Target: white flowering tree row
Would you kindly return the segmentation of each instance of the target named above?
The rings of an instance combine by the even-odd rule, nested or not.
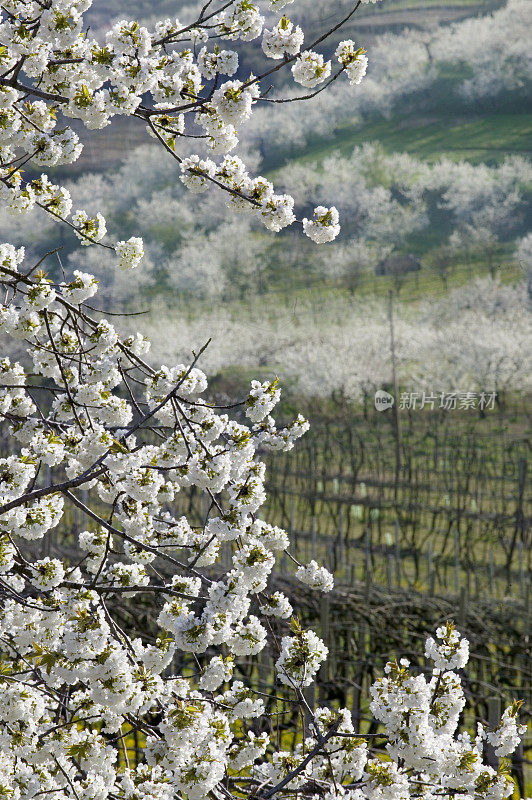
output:
[[[454,229],[446,244],[447,268],[460,259],[484,258],[497,247],[497,236],[506,241],[510,233],[520,231],[527,208],[526,184],[532,180],[531,163],[520,156],[511,156],[498,166],[457,164],[445,159],[431,166],[406,154],[385,154],[378,146],[367,144],[356,148],[348,158],[328,157],[321,166],[297,163],[283,168],[283,185],[307,206],[317,194],[326,204],[334,203],[345,222],[342,236],[324,248],[292,232],[276,237],[267,233],[254,215],[235,215],[220,202],[217,191],[194,196],[169,172],[167,159],[161,159],[160,149],[155,142],[130,151],[120,168],[80,178],[67,184],[76,207],[85,208],[90,216],[98,209],[106,218],[109,231],[127,231],[143,238],[145,255],[135,272],[114,270],[115,252],[96,247],[77,248],[76,236],[66,234],[61,258],[64,264],[93,273],[99,280],[99,305],[108,305],[115,298],[146,308],[145,289],[156,290],[158,305],[162,296],[172,302],[175,290],[189,299],[238,297],[270,286],[273,277],[289,269],[295,283],[318,278],[343,280],[355,293],[394,246],[404,246],[407,236],[428,226],[434,213],[441,214]],[[35,257],[57,244],[57,222],[36,208],[32,213],[15,217],[0,209],[0,237],[7,236],[13,244],[25,246],[28,256]],[[345,174],[351,175],[348,184],[342,181]]]
[[[270,369],[293,394],[311,400],[339,393],[355,403],[373,402],[374,392],[393,382],[388,302],[368,299],[323,298],[316,294],[315,299],[298,300],[297,308],[279,303],[276,298],[260,298],[241,309],[214,305],[193,317],[167,308],[145,317],[143,328],[150,340],[154,357],[165,363],[184,359],[207,328],[213,340],[201,360],[210,375],[233,374],[235,369],[252,376],[255,369],[267,376]],[[397,378],[402,391],[431,392],[459,390],[497,392],[499,401],[513,393],[526,393],[532,388],[532,354],[528,345],[532,335],[532,323],[526,286],[523,280],[514,286],[489,278],[478,278],[440,298],[428,298],[414,309],[410,304],[396,304],[394,311],[394,335]],[[524,266],[526,250],[523,244],[520,259]]]
[[[160,20],[151,31],[134,21],[121,20],[112,26],[101,43],[92,38],[83,28],[83,13],[91,6],[90,0],[30,2],[11,0],[3,6],[0,29],[0,97],[2,141],[2,197],[12,212],[27,212],[36,205],[74,229],[83,244],[99,243],[116,250],[123,267],[135,267],[144,252],[138,236],[112,244],[104,243],[107,223],[100,213],[90,218],[81,208],[72,212],[70,193],[44,176],[25,182],[21,171],[26,164],[49,166],[74,163],[83,149],[75,132],[63,123],[64,118],[79,118],[88,129],[103,129],[118,115],[133,116],[146,125],[150,133],[180,165],[182,182],[193,192],[203,192],[214,186],[226,192],[234,209],[257,214],[266,227],[277,232],[296,221],[293,197],[276,194],[272,183],[261,177],[251,178],[241,159],[230,154],[238,143],[238,130],[252,116],[253,106],[270,92],[264,81],[282,68],[290,68],[294,82],[313,91],[303,97],[314,96],[344,73],[352,84],[360,84],[368,64],[364,49],[347,40],[340,43],[335,52],[335,66],[314,49],[356,13],[361,0],[340,21],[303,51],[304,32],[284,15],[271,29],[264,28],[265,18],[251,0],[229,0],[217,8],[208,1],[195,21],[186,25],[177,19]],[[257,76],[226,80],[244,69],[235,50],[225,49],[224,42],[250,42],[262,36],[263,55],[275,63]],[[303,231],[316,242],[333,240],[340,230],[336,208],[316,207],[313,219],[302,219]],[[180,155],[182,141],[189,139],[205,142],[213,153],[226,156],[219,162],[194,154]],[[271,0],[270,7],[275,11],[288,4],[286,0]]]
[[[80,270],[56,283],[45,272],[48,262],[27,263],[23,248],[0,245],[0,281],[4,290],[0,331],[28,346],[24,363],[0,359],[0,414],[15,443],[12,454],[0,460],[0,619],[2,708],[0,723],[0,793],[11,800],[49,797],[96,800],[232,800],[236,798],[370,798],[509,797],[513,787],[507,776],[482,762],[486,742],[502,757],[512,753],[521,736],[516,704],[508,708],[494,731],[479,725],[474,738],[457,730],[465,700],[458,671],[467,664],[468,644],[449,624],[427,641],[426,656],[434,664],[427,676],[410,674],[408,663],[392,664],[373,688],[372,714],[384,725],[388,760],[377,758],[370,741],[355,734],[348,709],[308,708],[304,694],[328,652],[323,642],[294,618],[290,599],[271,588],[270,577],[277,554],[290,551],[288,535],[259,517],[265,498],[262,450],[289,450],[309,425],[301,416],[282,427],[270,416],[281,395],[277,382],[254,383],[240,410],[246,425],[209,400],[206,377],[197,366],[203,347],[189,364],[153,367],[148,358],[149,342],[139,333],[125,337],[91,309],[98,282]],[[71,212],[69,194],[46,178],[24,180],[23,166],[73,161],[80,151],[72,130],[55,125],[59,114],[81,119],[88,127],[102,127],[118,112],[139,116],[173,157],[190,111],[216,150],[233,144],[236,128],[260,98],[260,79],[224,82],[219,76],[236,71],[235,53],[219,49],[218,41],[260,37],[264,18],[252,1],[206,3],[193,25],[163,20],[152,33],[130,21],[116,24],[103,44],[91,40],[81,21],[89,0],[9,0],[1,7],[2,199],[16,213],[36,206],[74,229],[82,242],[115,249],[123,267],[134,267],[143,253],[140,239],[107,244],[103,217]],[[182,178],[191,189],[222,188],[235,208],[251,208],[274,230],[293,220],[292,199],[276,195],[267,181],[249,178],[237,157],[225,157],[221,165],[192,155],[181,160]],[[288,752],[252,727],[266,715],[263,695],[233,676],[240,660],[256,656],[267,644],[275,654],[275,674],[285,702],[306,712],[308,723],[295,732],[295,747]],[[292,68],[295,79],[311,88],[345,71],[355,83],[365,68],[361,52],[345,41],[339,49],[337,72],[312,49],[300,53],[303,34],[284,17],[262,37],[265,54]],[[151,638],[133,638],[112,613],[114,598],[152,596],[160,610]],[[40,541],[50,544],[50,532],[62,524],[67,505],[80,510],[86,525],[75,533],[81,555],[78,561],[37,555]],[[201,526],[173,513],[172,499],[192,486],[204,493],[207,503]],[[332,239],[339,226],[333,209],[320,209],[302,226],[316,242]],[[318,591],[330,591],[333,577],[313,561],[297,565],[296,578]],[[145,742],[142,760],[129,765],[125,740],[130,730],[141,732]],[[180,651],[196,658],[196,672],[174,672],[174,655]],[[223,569],[219,558],[222,545],[233,553],[230,569]],[[284,630],[280,636],[273,635],[272,616]]]
[[[386,32],[374,39],[371,50],[371,69],[357,92],[355,114],[362,120],[371,120],[376,115],[407,114],[413,103],[419,108],[419,95],[423,94],[430,105],[430,111],[437,114],[434,98],[441,95],[441,73],[452,67],[453,80],[445,89],[445,95],[452,103],[456,114],[470,114],[476,103],[507,101],[509,95],[524,97],[530,78],[530,63],[527,31],[532,24],[532,8],[528,0],[507,0],[495,10],[484,7],[487,13],[476,13],[451,25],[436,26],[425,17],[418,17],[416,27],[404,28],[398,33]],[[317,136],[327,138],[332,127],[352,116],[345,103],[342,82],[336,82],[329,91],[321,94],[316,102],[308,105],[296,103],[288,106],[269,106],[253,116],[246,131],[246,139],[260,149],[295,147],[300,148],[315,141]],[[312,15],[314,25],[318,24],[323,5],[306,1],[308,19]],[[398,69],[398,53],[407,54]],[[485,113],[486,105],[480,107],[479,113]]]

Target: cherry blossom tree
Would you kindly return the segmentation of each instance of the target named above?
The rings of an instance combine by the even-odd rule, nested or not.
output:
[[[471,66],[474,74],[465,80],[459,88],[460,93],[469,100],[475,100],[481,98],[491,98],[499,93],[512,91],[525,92],[530,76],[530,66],[525,31],[532,21],[530,5],[524,0],[509,0],[503,6],[483,16],[475,16],[443,29],[433,45],[432,52],[439,59]]]
[[[361,293],[355,296],[298,299],[297,303],[279,304],[276,296],[249,301],[245,308],[225,307],[204,308],[201,317],[179,315],[171,308],[145,318],[144,328],[150,339],[154,356],[159,361],[183,360],[207,328],[212,336],[212,341],[202,359],[209,374],[234,374],[236,369],[247,375],[259,368],[279,376],[284,386],[295,395],[325,398],[338,391],[357,403],[392,381],[389,325],[387,303]],[[406,390],[448,391],[452,388],[512,393],[529,391],[532,386],[532,355],[527,343],[532,335],[532,323],[524,280],[512,286],[486,276],[450,290],[448,295],[432,297],[421,303],[396,303],[394,312],[398,382]],[[350,257],[348,241],[345,246],[332,244],[334,260],[339,246],[339,269],[347,269]],[[127,330],[134,330],[130,319]]]
[[[263,450],[290,450],[309,425],[302,415],[282,426],[270,415],[281,397],[278,381],[253,382],[245,400],[222,408],[207,395],[207,378],[198,365],[208,341],[185,364],[152,365],[147,340],[140,332],[124,335],[96,310],[97,279],[78,268],[58,281],[48,275],[51,253],[29,263],[22,247],[0,244],[0,281],[4,290],[0,332],[27,350],[22,362],[5,357],[0,360],[0,414],[14,444],[11,454],[0,459],[0,614],[2,709],[0,724],[0,793],[15,800],[49,796],[79,800],[189,800],[307,796],[315,800],[465,796],[497,800],[512,794],[511,780],[481,760],[485,740],[503,757],[514,751],[522,733],[513,704],[494,730],[477,729],[475,738],[457,730],[465,700],[458,671],[467,665],[468,645],[449,623],[427,641],[425,655],[434,665],[428,675],[410,673],[408,662],[391,663],[372,689],[372,714],[383,724],[388,760],[379,759],[368,739],[355,733],[348,709],[310,708],[304,694],[328,653],[317,634],[300,626],[289,598],[272,587],[271,576],[277,554],[284,553],[296,563],[295,579],[321,593],[333,589],[332,575],[314,561],[301,565],[290,554],[288,533],[264,521],[258,513],[265,500]],[[180,163],[180,179],[193,193],[222,190],[233,210],[251,212],[274,231],[295,221],[292,197],[278,194],[264,177],[251,178],[239,157],[227,154],[237,144],[237,130],[266,92],[263,81],[287,66],[298,84],[317,92],[344,73],[355,86],[365,73],[365,54],[347,40],[338,45],[335,67],[315,50],[327,33],[303,51],[303,32],[284,16],[270,29],[252,1],[207,2],[191,24],[162,19],[151,31],[131,20],[115,23],[100,43],[82,26],[90,0],[9,0],[1,7],[1,196],[14,215],[36,207],[73,230],[83,246],[100,246],[129,271],[144,255],[140,236],[109,242],[103,213],[73,209],[69,191],[44,176],[26,178],[22,170],[73,162],[81,153],[78,138],[62,118],[78,118],[90,129],[101,129],[119,114],[132,115],[148,127],[166,155]],[[237,74],[240,54],[220,44],[262,37],[264,55],[277,62],[260,76],[222,81]],[[276,686],[270,694],[239,679],[241,667],[267,646],[274,652]],[[300,224],[315,243],[331,241],[340,230],[336,208],[320,206]],[[266,713],[266,698],[296,709],[294,747],[286,751],[276,741],[278,712]],[[175,497],[190,489],[201,493],[206,503],[200,523],[176,512]],[[180,146],[198,135],[223,159],[219,163],[201,153],[180,153]],[[125,741],[131,730],[143,736],[142,758],[130,764]],[[137,635],[135,611],[151,597],[150,632]],[[66,515],[74,509],[84,522],[69,531]],[[116,613],[128,597],[129,627]],[[271,0],[270,10],[282,9],[287,0]],[[50,535],[61,525],[61,539]]]
[[[515,257],[527,279],[527,289],[529,298],[532,298],[532,234],[528,234],[518,241]]]
[[[448,287],[448,281],[453,261],[453,251],[450,247],[443,245],[432,252],[431,266],[441,279],[446,290]]]
[[[30,3],[13,1],[5,6],[1,24],[2,50],[0,83],[2,108],[2,197],[12,213],[24,213],[37,206],[72,228],[85,246],[96,243],[114,249],[123,267],[135,267],[143,256],[143,246],[138,236],[111,244],[103,243],[108,229],[100,211],[90,217],[83,209],[72,210],[70,193],[45,177],[23,180],[23,165],[50,166],[73,163],[79,156],[82,146],[71,127],[62,125],[69,118],[79,119],[88,129],[103,129],[119,114],[133,117],[143,123],[168,156],[179,163],[181,180],[192,193],[202,193],[215,187],[226,193],[231,209],[255,214],[267,228],[277,232],[296,221],[292,196],[276,194],[272,183],[262,177],[251,178],[242,159],[229,153],[237,146],[239,129],[252,115],[255,104],[270,100],[271,81],[279,71],[289,69],[295,83],[313,91],[288,99],[309,99],[344,74],[352,85],[360,84],[368,64],[364,49],[347,39],[338,45],[333,62],[314,50],[353,16],[362,0],[353,5],[343,19],[304,48],[304,31],[284,16],[270,30],[259,8],[249,0],[232,0],[215,9],[209,1],[192,23],[185,24],[176,19],[159,20],[151,31],[134,21],[120,20],[106,33],[104,43],[92,38],[83,30],[83,16],[91,1]],[[336,209],[317,206],[311,218],[300,220],[305,233],[316,242],[332,241],[340,231]],[[226,80],[246,71],[237,50],[224,48],[223,42],[251,42],[262,36],[262,52],[274,65],[266,64],[260,75]],[[215,161],[206,154],[183,149],[190,140],[223,159]],[[281,0],[268,3],[273,13],[287,4]]]

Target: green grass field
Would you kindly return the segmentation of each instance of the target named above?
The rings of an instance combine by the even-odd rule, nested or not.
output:
[[[434,162],[442,158],[449,158],[455,161],[465,160],[475,164],[481,163],[498,164],[511,154],[527,156],[532,152],[532,114],[492,114],[477,116],[467,116],[450,120],[448,115],[438,115],[425,119],[419,116],[395,116],[390,119],[361,124],[354,120],[346,120],[337,127],[330,137],[317,139],[302,151],[291,154],[289,159],[285,157],[284,164],[289,160],[303,163],[318,162],[334,154],[348,157],[355,147],[367,142],[380,144],[387,153],[406,152],[429,162]]]
[[[268,290],[260,294],[229,298],[224,301],[224,309],[238,317],[243,315],[252,318],[258,313],[267,316],[269,308],[274,313],[280,306],[293,307],[295,303],[314,304],[320,307],[329,302],[352,299],[386,300],[392,290],[400,303],[415,308],[421,301],[444,298],[450,290],[465,286],[472,278],[487,277],[490,273],[488,266],[483,260],[475,260],[469,264],[457,263],[450,272],[446,288],[439,276],[432,270],[424,265],[419,273],[405,273],[399,288],[392,275],[377,276],[372,272],[363,272],[356,290],[351,294],[340,279],[325,279],[322,275],[309,275],[304,272],[285,274],[281,272],[269,282]],[[145,302],[149,299],[153,309],[159,307],[161,297],[165,297],[165,305],[194,320],[212,308],[211,300],[194,299],[174,292],[169,305],[166,288],[158,286],[145,295]],[[522,279],[522,273],[508,248],[502,248],[496,259],[495,274],[502,284],[512,284]]]

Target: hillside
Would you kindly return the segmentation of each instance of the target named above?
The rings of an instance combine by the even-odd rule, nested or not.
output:
[[[350,27],[375,32],[395,26],[413,25],[417,26],[429,23],[447,22],[463,18],[478,12],[484,13],[502,5],[502,0],[419,0],[381,0],[378,5],[363,5],[357,13],[357,21]],[[180,16],[184,20],[190,20],[192,16],[203,4],[193,0],[131,0],[128,4],[128,17],[144,22],[157,18]],[[92,27],[105,29],[113,20],[124,17],[124,7],[119,0],[93,0],[92,6],[87,15]],[[297,14],[314,17],[322,22],[342,16],[352,5],[351,0],[338,0],[318,10],[313,2],[298,3]]]
[[[461,114],[454,116],[449,114],[431,115],[394,115],[388,119],[377,119],[364,123],[347,119],[339,124],[328,136],[318,137],[303,149],[294,149],[288,154],[277,153],[269,158],[267,164],[275,170],[293,161],[319,163],[332,154],[347,156],[358,146],[366,142],[379,143],[387,153],[405,152],[431,163],[443,157],[458,161],[464,160],[474,164],[499,164],[508,154],[519,154],[529,156],[532,152],[532,113],[524,111],[520,113]]]
[[[310,214],[317,203],[337,206],[343,223],[339,240],[323,249],[315,247],[295,229],[273,237],[254,217],[234,217],[218,199],[190,194],[182,185],[178,166],[159,151],[140,120],[119,117],[101,131],[88,131],[73,123],[86,147],[73,168],[50,170],[57,179],[67,179],[76,207],[104,213],[111,236],[143,236],[147,258],[127,282],[110,270],[106,254],[91,248],[76,252],[74,236],[45,218],[38,221],[0,217],[0,229],[37,256],[37,247],[62,245],[64,260],[95,273],[102,283],[104,303],[118,301],[125,307],[155,304],[185,306],[192,315],[204,313],[204,303],[231,304],[268,296],[296,303],[310,292],[319,292],[325,300],[356,296],[383,298],[391,288],[402,302],[442,294],[479,276],[500,276],[504,283],[521,279],[524,267],[517,264],[515,254],[532,221],[532,178],[529,157],[532,146],[532,110],[527,91],[530,81],[525,25],[530,7],[521,0],[509,0],[508,4],[387,0],[377,5],[363,5],[341,36],[351,34],[366,46],[369,58],[368,74],[358,87],[339,81],[312,101],[275,106],[282,87],[274,87],[242,129],[241,153],[253,173],[267,175],[277,189],[295,196],[298,219]],[[352,6],[344,0],[322,15],[309,0],[294,6],[310,26],[328,27]],[[165,13],[165,4],[136,3],[129,11]],[[92,12],[109,21],[114,8],[96,1]],[[203,143],[177,141],[177,152],[184,156]],[[301,92],[294,86],[282,88],[295,102]],[[401,258],[409,259],[410,267],[401,273]],[[261,44],[253,43],[252,61]]]

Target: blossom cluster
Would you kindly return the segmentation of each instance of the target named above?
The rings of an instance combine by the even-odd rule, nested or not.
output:
[[[376,681],[371,689],[372,699],[370,709],[375,718],[384,724],[388,738],[386,748],[392,762],[378,767],[376,774],[378,784],[394,787],[389,797],[409,797],[412,783],[416,780],[433,788],[428,796],[451,795],[457,791],[472,797],[501,799],[512,794],[513,787],[504,769],[497,770],[483,762],[484,743],[486,739],[498,748],[497,755],[506,755],[514,751],[525,729],[517,724],[516,717],[519,704],[515,704],[506,710],[496,731],[486,732],[479,722],[475,739],[468,732],[459,732],[459,719],[466,702],[459,671],[467,665],[469,651],[468,642],[456,631],[450,622],[436,630],[436,637],[427,639],[425,651],[426,657],[433,662],[433,670],[428,680],[424,674],[413,674],[408,659],[387,663],[384,677]],[[389,783],[381,782],[381,771],[391,779]]]
[[[216,186],[230,194],[236,207],[256,213],[269,229],[277,231],[295,221],[294,198],[274,192],[269,182],[233,174],[224,177],[227,165],[186,151],[187,141],[200,142],[215,155],[227,156],[238,144],[240,127],[251,117],[254,105],[263,100],[272,87],[262,90],[262,80],[273,72],[266,61],[263,73],[255,77],[240,63],[242,48],[232,49],[227,43],[261,40],[264,56],[290,67],[294,82],[311,89],[323,83],[332,75],[332,64],[311,47],[301,52],[305,37],[302,28],[284,15],[269,27],[257,1],[235,0],[215,8],[204,9],[193,24],[174,18],[161,19],[149,28],[134,20],[120,19],[110,26],[102,40],[95,39],[84,23],[84,16],[93,0],[7,0],[0,13],[0,197],[12,214],[24,214],[37,206],[71,227],[85,245],[99,244],[117,252],[121,267],[134,268],[144,254],[140,238],[106,244],[107,225],[101,213],[92,216],[82,209],[73,210],[69,190],[52,182],[46,174],[25,180],[23,167],[28,164],[37,169],[74,163],[84,147],[67,121],[74,118],[93,131],[109,126],[114,117],[127,115],[139,119],[172,157],[182,165],[184,183],[195,192]],[[361,48],[355,51],[352,41],[344,41],[337,52],[338,74],[345,71],[351,84],[360,83],[368,64]],[[327,211],[318,208],[313,225],[303,230],[317,242],[332,240],[340,231],[338,221],[325,223],[326,234],[317,235]],[[269,16],[289,3],[278,0],[269,3]],[[327,32],[316,41],[328,38]]]
[[[322,707],[315,709],[310,721],[311,734],[292,750],[281,750],[274,753],[270,761],[259,763],[255,769],[260,780],[269,783],[284,781],[290,793],[299,792],[304,796],[335,798],[346,800],[406,800],[412,797],[451,797],[458,794],[472,798],[498,800],[511,796],[514,788],[503,767],[497,770],[483,762],[484,741],[491,743],[500,757],[513,752],[525,730],[517,721],[519,702],[505,710],[498,728],[488,732],[479,723],[476,738],[458,730],[458,721],[465,704],[465,699],[460,676],[454,669],[456,652],[467,653],[467,643],[449,623],[439,630],[429,646],[437,660],[428,676],[414,673],[407,659],[387,663],[384,676],[372,685],[371,713],[383,726],[388,759],[377,758],[370,742],[355,732],[350,711],[346,708],[332,709]],[[306,672],[313,675],[317,661],[324,655],[313,644],[312,637],[292,626],[293,637],[283,637],[280,661],[284,664],[299,664],[298,686],[308,685]],[[321,786],[322,794],[312,794],[306,787]],[[281,675],[281,680],[289,684],[289,679]],[[304,757],[314,752],[314,759]]]
[[[296,571],[295,575],[299,580],[312,588],[323,592],[327,592],[331,591],[334,585],[334,581],[333,577],[325,567],[320,567],[315,560],[311,560],[306,567],[300,566]]]
[[[276,555],[289,547],[288,535],[257,517],[264,500],[265,465],[258,459],[258,449],[290,449],[309,426],[301,417],[286,427],[277,427],[271,413],[281,397],[277,382],[254,383],[243,406],[253,427],[235,421],[206,399],[207,379],[196,364],[152,367],[148,363],[149,342],[139,334],[123,338],[109,320],[93,318],[84,303],[95,295],[98,281],[77,269],[69,282],[54,283],[44,272],[25,268],[24,252],[6,243],[0,247],[0,278],[7,292],[0,310],[0,332],[28,343],[28,367],[40,386],[34,390],[25,365],[5,357],[0,363],[0,412],[20,450],[0,460],[1,591],[6,599],[0,619],[4,655],[13,663],[2,679],[8,700],[1,734],[7,774],[19,797],[49,790],[69,797],[72,785],[88,796],[102,799],[133,784],[141,794],[152,785],[202,799],[220,782],[228,765],[240,772],[263,756],[269,740],[241,730],[241,721],[262,715],[264,703],[232,676],[234,660],[261,652],[268,634],[260,616],[291,617],[292,609],[288,599],[268,586]],[[116,631],[104,599],[124,591],[130,596],[155,590],[160,600],[157,634],[151,644]],[[116,752],[101,736],[118,736],[129,718],[139,725],[156,706],[164,709],[162,722],[146,739],[146,764],[125,776],[116,768]],[[75,536],[82,561],[37,556],[30,543],[43,538],[62,521],[66,502],[83,508],[88,525]],[[172,510],[176,494],[195,486],[212,504],[200,529]],[[201,675],[190,679],[167,673],[175,651],[211,655]],[[221,544],[232,546],[231,568],[214,579],[212,572],[220,562]],[[19,691],[20,659],[32,665],[30,690]],[[44,463],[54,471],[44,485],[38,475]],[[79,489],[90,490],[89,502],[80,500]],[[124,247],[123,258],[129,261],[135,254]],[[230,657],[211,654],[228,647]],[[159,580],[165,564],[167,582]],[[213,705],[212,692],[222,692]],[[67,700],[62,687],[71,685]],[[131,385],[144,387],[132,394]]]
[[[17,446],[0,461],[0,621],[2,698],[0,784],[17,800],[49,794],[65,799],[203,800],[245,794],[250,782],[264,787],[268,797],[291,797],[402,800],[422,792],[430,800],[457,792],[481,800],[502,800],[512,793],[511,781],[481,760],[485,743],[503,758],[515,749],[524,730],[517,720],[518,703],[508,708],[494,731],[478,727],[476,738],[457,730],[465,699],[458,671],[467,666],[468,643],[448,624],[427,640],[425,654],[435,665],[431,676],[412,674],[406,661],[391,663],[372,689],[371,713],[383,726],[389,761],[381,761],[364,737],[356,734],[349,710],[306,707],[307,721],[291,751],[279,749],[276,738],[259,727],[268,717],[267,694],[243,677],[246,665],[267,647],[274,654],[275,700],[280,692],[298,706],[328,655],[327,646],[314,631],[303,628],[292,609],[293,600],[275,588],[271,579],[277,557],[290,550],[289,534],[258,516],[266,498],[262,450],[290,449],[309,425],[302,417],[283,427],[271,416],[281,397],[277,381],[254,382],[234,419],[209,399],[207,378],[195,363],[153,366],[149,363],[149,343],[140,333],[123,337],[109,320],[94,317],[86,303],[98,291],[95,277],[78,270],[58,284],[43,271],[27,267],[22,249],[0,245],[0,279],[6,295],[0,310],[0,333],[27,343],[27,362],[0,360],[0,413]],[[149,634],[136,635],[116,621],[113,604],[122,597],[156,599]],[[314,561],[297,568],[295,577],[316,591],[329,592],[333,586],[333,575]],[[202,525],[177,512],[175,497],[192,488],[206,500]],[[121,763],[117,755],[126,734],[132,729],[143,733],[143,758],[133,765]],[[75,507],[84,520],[73,532],[65,523],[65,509]],[[60,545],[75,536],[75,558],[65,556]],[[61,524],[59,546],[52,547],[50,532]],[[188,655],[197,668],[180,667]]]

